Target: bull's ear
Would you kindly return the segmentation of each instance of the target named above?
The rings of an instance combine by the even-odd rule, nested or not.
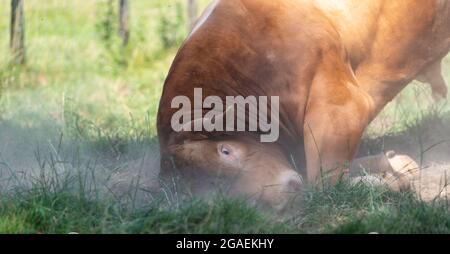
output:
[[[208,139],[208,136],[202,133],[190,133],[190,134],[189,138],[184,141],[184,143],[191,141],[199,141]]]
[[[170,139],[170,144],[183,144],[187,143],[191,141],[199,141],[208,139],[209,137],[205,134],[201,132],[189,132],[181,131],[183,132],[174,133]]]

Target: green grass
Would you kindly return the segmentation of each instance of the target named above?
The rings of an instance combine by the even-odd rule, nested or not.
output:
[[[218,199],[213,202],[194,200],[185,201],[177,207],[168,206],[166,202],[154,202],[149,208],[131,211],[118,207],[116,202],[104,200],[96,201],[90,201],[83,198],[65,193],[51,195],[37,191],[29,191],[25,196],[5,200],[0,208],[0,233],[57,233],[62,234],[74,232],[81,233],[130,233],[134,234],[139,233],[155,234],[194,233],[202,234],[213,233],[283,233],[290,232],[289,227],[270,221],[267,217],[256,210],[247,206],[244,201],[224,199]]]
[[[9,0],[0,0],[0,78],[0,233],[294,233],[422,233],[450,233],[450,216],[446,202],[424,203],[410,193],[396,193],[364,186],[350,186],[344,183],[323,190],[309,189],[283,214],[259,210],[239,200],[232,200],[219,196],[211,200],[198,200],[176,193],[153,194],[142,190],[138,181],[125,184],[127,189],[119,195],[108,183],[117,172],[127,172],[129,162],[148,154],[150,168],[158,163],[155,139],[156,112],[164,80],[179,43],[187,32],[184,16],[177,17],[176,5],[185,6],[185,0],[131,0],[131,38],[128,46],[122,49],[114,31],[110,40],[102,40],[102,24],[105,20],[106,0],[73,1],[69,0],[27,0],[25,4],[26,23],[27,65],[22,67],[11,66],[8,46],[9,12]],[[427,126],[420,123],[429,122],[430,116],[440,119],[450,111],[448,103],[432,104],[429,87],[416,83],[405,90],[398,99],[391,103],[366,133],[366,137],[373,139],[371,149],[376,150],[384,148],[384,137],[398,136],[417,137]],[[174,39],[174,46],[164,47],[166,38]],[[450,69],[450,59],[445,59],[444,69]],[[200,6],[205,7],[209,0],[202,0]],[[444,76],[449,79],[450,71]]]
[[[448,233],[450,229],[448,222],[450,218],[450,214],[448,204],[444,203],[427,203],[420,201],[412,192],[395,193],[385,189],[371,188],[364,185],[350,186],[347,184],[342,183],[325,190],[308,192],[302,202],[301,211],[293,222],[299,223],[304,232],[313,233],[366,234],[374,232],[386,234],[401,233]]]
[[[338,186],[330,187],[325,190],[309,190],[297,198],[301,205],[292,208],[283,214],[259,210],[248,205],[245,201],[229,199],[219,196],[208,201],[186,198],[173,203],[161,197],[143,208],[131,210],[120,206],[120,202],[113,199],[90,199],[84,196],[62,191],[54,192],[36,187],[10,197],[3,197],[0,204],[0,233],[75,233],[162,234],[194,233],[201,234],[215,233],[226,234],[243,233],[247,234],[278,233],[336,233],[365,234],[373,232],[382,233],[450,233],[450,213],[448,205],[442,202],[428,203],[420,201],[410,193],[393,193],[383,189],[376,189],[361,185],[351,186],[341,182]]]
[[[345,224],[341,225],[332,231],[333,233],[344,234],[352,233],[353,234],[363,234],[369,232],[376,232],[382,234],[450,234],[450,218],[447,205],[437,204],[431,205],[415,200],[400,200],[397,209],[387,209],[367,216],[362,218],[356,218]]]

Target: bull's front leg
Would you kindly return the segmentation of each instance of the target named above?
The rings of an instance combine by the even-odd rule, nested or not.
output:
[[[349,166],[357,151],[363,133],[369,122],[372,117],[373,109],[373,104],[372,99],[366,92],[359,88],[354,78],[350,69],[345,65],[340,65],[329,60],[325,65],[321,67],[313,82],[306,112],[303,130],[305,143],[305,150],[308,180],[312,183],[316,183],[321,179],[328,179],[333,183],[337,182],[338,177],[348,173]]]
[[[358,148],[362,134],[366,126],[364,122],[359,120],[357,116],[354,116],[350,113],[345,113],[343,109],[337,109],[329,110],[323,109],[321,110],[315,110],[307,115],[304,128],[305,146],[305,150],[307,165],[307,173],[309,182],[316,183],[320,180],[329,180],[333,183],[337,182],[338,177],[349,174],[349,166]]]

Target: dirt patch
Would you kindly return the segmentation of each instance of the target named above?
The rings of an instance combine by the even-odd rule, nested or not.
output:
[[[414,189],[423,200],[427,201],[431,201],[439,197],[450,197],[450,188],[447,183],[450,183],[450,121],[449,117],[438,117],[433,115],[429,115],[418,122],[411,123],[403,132],[392,134],[385,134],[378,137],[364,139],[359,152],[359,157],[376,154],[382,152],[392,150],[399,154],[404,154],[408,155],[418,163],[421,170],[419,176],[412,183]],[[373,124],[374,127],[379,125],[376,120]]]
[[[435,164],[427,168],[422,170],[419,178],[413,182],[414,189],[422,200],[429,202],[436,200],[438,198],[443,198],[445,199],[450,198],[450,164],[446,164],[438,165],[440,164]]]

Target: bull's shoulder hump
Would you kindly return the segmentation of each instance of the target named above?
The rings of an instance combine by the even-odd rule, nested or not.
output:
[[[194,34],[207,22],[211,15],[220,3],[223,0],[214,0],[213,2],[208,5],[210,6],[208,6],[200,17],[195,24],[194,27],[188,37],[188,40]]]

